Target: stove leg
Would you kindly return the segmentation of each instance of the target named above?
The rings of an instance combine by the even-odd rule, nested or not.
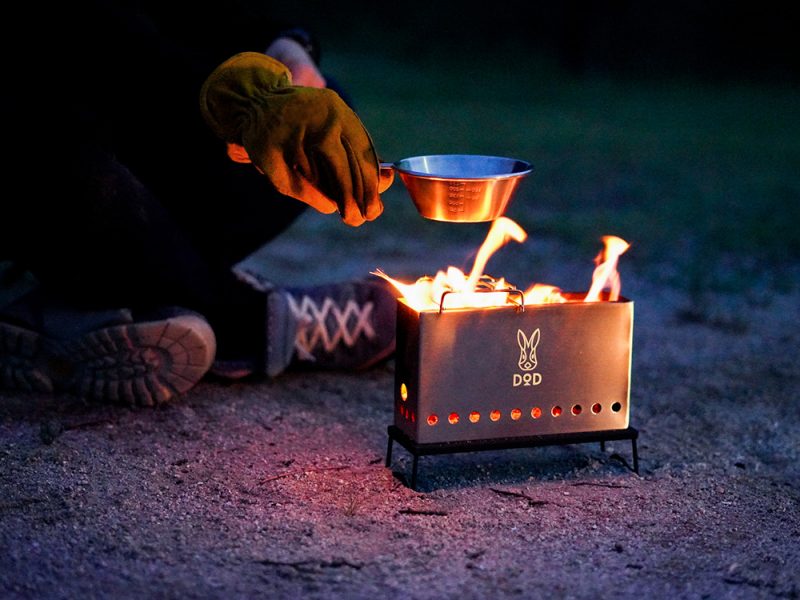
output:
[[[632,441],[632,449],[633,469],[638,476],[639,472],[639,466],[638,455],[637,442],[636,438],[632,438],[631,443]]]
[[[601,452],[605,452],[605,442],[606,441],[602,440],[600,442],[600,448]]]
[[[390,433],[388,443],[385,465],[387,468],[391,466],[392,453],[393,447],[393,438]]]
[[[416,487],[418,468],[418,461],[419,457],[415,454],[413,458],[412,465],[412,473],[410,483],[411,488],[416,491]]]

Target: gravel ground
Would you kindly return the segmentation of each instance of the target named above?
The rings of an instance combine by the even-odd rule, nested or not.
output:
[[[393,362],[362,373],[286,374],[276,379],[230,383],[208,380],[171,405],[151,410],[88,404],[67,396],[0,393],[0,592],[4,598],[323,598],[500,598],[796,598],[800,596],[800,437],[799,293],[774,295],[755,285],[739,293],[691,299],[636,263],[634,248],[623,268],[623,293],[636,303],[632,389],[632,425],[639,430],[640,476],[629,470],[630,443],[612,442],[603,453],[597,444],[485,452],[422,458],[418,492],[404,484],[411,457],[396,445],[392,470],[385,467],[386,428],[392,421]],[[368,239],[375,254],[353,258],[346,244],[330,244],[327,262],[303,271],[311,279],[364,275],[374,268],[423,274],[475,249],[472,239],[446,243],[381,242],[379,220],[374,233],[356,233],[355,247]],[[570,289],[591,274],[591,259],[554,240],[532,240],[522,249],[503,250],[512,265],[533,264],[543,280]],[[315,248],[295,243],[308,235],[318,222],[311,218],[251,260],[255,266],[269,261],[273,273],[290,281]]]

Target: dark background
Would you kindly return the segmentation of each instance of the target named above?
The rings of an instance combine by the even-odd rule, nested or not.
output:
[[[353,46],[367,52],[424,59],[434,54],[471,55],[503,47],[530,49],[576,74],[603,73],[624,76],[670,76],[798,82],[800,55],[797,35],[800,11],[797,3],[772,1],[748,3],[688,1],[672,2],[598,1],[534,2],[519,0],[476,3],[446,2],[367,3],[310,1],[290,4],[274,3],[261,8],[288,20],[308,25],[325,41]]]

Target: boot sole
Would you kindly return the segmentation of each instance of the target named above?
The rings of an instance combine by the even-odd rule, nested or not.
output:
[[[191,315],[182,315],[163,320],[119,325],[96,330],[75,339],[63,341],[50,340],[31,331],[0,323],[0,348],[6,349],[0,356],[0,370],[3,386],[30,391],[51,391],[61,389],[87,399],[135,405],[150,406],[166,402],[190,389],[202,379],[213,363],[216,345],[213,331],[204,319]]]

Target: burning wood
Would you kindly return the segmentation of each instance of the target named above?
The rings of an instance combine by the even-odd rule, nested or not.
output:
[[[424,276],[412,284],[403,283],[389,276],[379,269],[371,273],[388,281],[401,293],[405,302],[418,312],[440,309],[444,294],[453,294],[447,301],[447,308],[486,308],[518,303],[519,290],[503,278],[497,279],[484,274],[484,269],[493,254],[511,240],[524,243],[528,234],[514,221],[505,217],[501,217],[493,222],[488,234],[477,254],[472,270],[468,275],[454,266],[449,266],[446,271],[438,271],[435,277]],[[600,302],[603,290],[608,290],[607,301],[615,301],[620,297],[621,281],[617,267],[619,256],[629,248],[630,244],[617,236],[603,236],[605,246],[595,259],[597,266],[593,273],[590,289],[583,298],[564,295],[559,287],[534,282],[522,295],[526,305],[550,304],[570,302]]]

